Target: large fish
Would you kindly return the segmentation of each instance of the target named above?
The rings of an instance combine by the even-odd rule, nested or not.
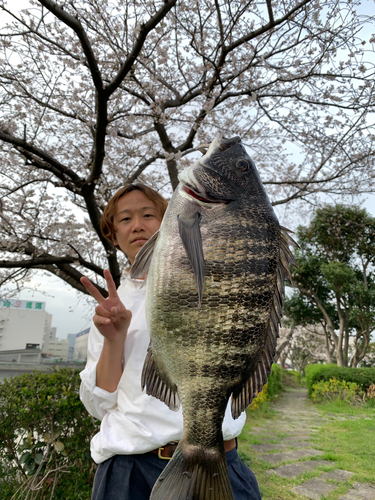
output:
[[[221,427],[229,397],[234,419],[244,411],[266,382],[273,361],[281,316],[285,278],[290,279],[289,266],[295,262],[288,247],[293,241],[279,224],[254,164],[237,136],[228,140],[217,136],[202,158],[180,175],[180,183],[173,195],[159,231],[140,250],[132,269],[132,276],[147,275],[146,311],[151,340],[143,371],[142,382],[148,394],[159,398],[175,411],[182,404],[184,425],[183,436],[171,460],[155,484],[150,500],[234,500],[227,469]]]

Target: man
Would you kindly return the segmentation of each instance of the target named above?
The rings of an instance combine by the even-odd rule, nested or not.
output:
[[[145,298],[146,286],[142,287],[143,279],[132,280],[127,269],[124,275],[124,280],[117,291],[109,270],[104,272],[109,294],[106,300],[87,278],[82,278],[82,283],[98,303],[89,336],[87,365],[81,376],[81,399],[90,414],[102,421],[100,431],[91,441],[91,453],[95,462],[99,464],[95,479],[92,500],[148,500],[154,483],[166,465],[182,435],[182,409],[175,413],[159,400],[146,394],[141,387],[141,375],[149,341],[145,312]],[[102,234],[125,254],[132,265],[139,250],[159,228],[168,203],[154,190],[141,184],[133,184],[119,190],[110,201],[104,211],[101,222]],[[235,500],[259,500],[260,495],[255,476],[238,458],[235,439],[240,433],[245,422],[245,413],[233,421],[228,406],[223,425],[223,431],[229,474]]]

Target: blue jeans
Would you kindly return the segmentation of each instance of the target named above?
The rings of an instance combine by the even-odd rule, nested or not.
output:
[[[160,459],[152,453],[138,455],[117,455],[99,464],[95,477],[93,491],[91,500],[149,500],[152,488],[168,461]],[[240,460],[236,448],[226,453],[229,476],[235,500],[261,500],[259,488],[254,473]]]

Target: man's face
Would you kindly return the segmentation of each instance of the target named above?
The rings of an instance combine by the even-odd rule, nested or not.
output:
[[[160,227],[162,218],[155,204],[145,196],[146,195],[137,189],[126,194],[120,198],[117,204],[117,211],[114,220],[114,225],[116,229],[116,234],[113,243],[119,246],[122,251],[126,254],[131,264],[133,264],[135,257],[139,250],[146,242]]]

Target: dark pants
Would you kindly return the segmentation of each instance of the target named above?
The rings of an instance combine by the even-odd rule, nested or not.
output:
[[[92,500],[149,500],[152,488],[157,479],[167,464],[167,460],[159,459],[157,455],[148,453],[141,455],[117,455],[99,464],[95,477],[92,496]],[[236,448],[226,453],[230,481],[235,500],[261,500],[259,488],[254,473],[240,460]]]

